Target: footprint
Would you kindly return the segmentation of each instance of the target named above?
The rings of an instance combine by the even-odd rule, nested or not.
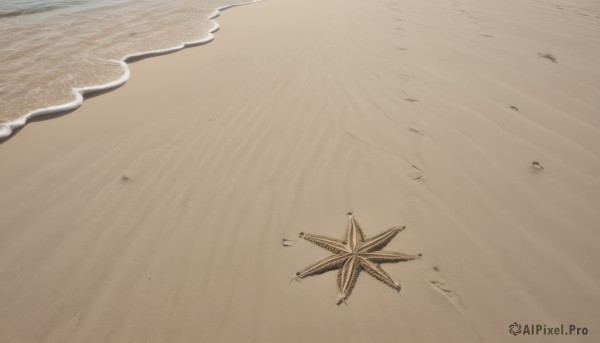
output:
[[[446,295],[450,297],[454,296],[454,294],[450,288],[444,283],[439,281],[431,280],[429,280],[431,284],[441,291]]]
[[[436,276],[434,280],[428,280],[434,289],[444,295],[460,312],[464,314],[464,307],[460,298],[447,284],[442,278],[439,274],[439,267],[436,271]]]
[[[420,135],[424,135],[424,129],[417,125],[412,124],[408,129],[410,131],[416,133]]]
[[[285,239],[282,239],[282,246],[287,247],[289,247],[293,245],[298,241],[294,240],[288,239],[283,238]]]
[[[408,176],[413,180],[423,180],[424,176],[424,172],[421,169],[414,165],[411,165],[413,169],[408,173]]]

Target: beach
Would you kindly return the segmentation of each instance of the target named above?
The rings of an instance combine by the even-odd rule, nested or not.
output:
[[[118,89],[86,98],[80,109],[37,119],[0,144],[0,342],[510,342],[595,342],[600,318],[600,273],[594,263],[600,259],[600,115],[600,6],[593,1],[404,0],[368,1],[270,0],[228,9],[215,19],[221,27],[211,43],[129,64],[131,79]],[[334,271],[296,281],[295,274],[331,253],[299,237],[300,231],[343,239],[349,211],[370,238],[394,226],[407,226],[384,249],[423,256],[413,261],[381,265],[403,287],[399,293],[363,272],[346,304],[336,305],[336,275]],[[587,334],[512,336],[509,325],[585,326]]]

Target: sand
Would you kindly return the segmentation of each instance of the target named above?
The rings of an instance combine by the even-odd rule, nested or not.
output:
[[[80,109],[60,117],[29,124],[0,147],[0,342],[345,342],[597,342],[600,313],[600,237],[597,224],[600,220],[600,7],[595,1],[404,0],[384,1],[350,0],[271,0],[228,10],[218,20],[222,27],[211,44],[131,64],[132,79],[120,89],[86,100]],[[330,253],[303,240],[284,248],[282,238],[296,239],[300,231],[342,238],[349,210],[353,212],[369,236],[398,225],[408,226],[386,249],[424,255],[420,260],[385,265],[385,270],[403,286],[399,294],[362,272],[347,305],[336,306],[336,272],[331,272],[290,283],[295,273]],[[588,336],[548,336],[512,337],[507,328],[512,323],[587,326]],[[531,161],[538,161],[545,169],[532,168]],[[556,63],[539,54],[555,55]]]

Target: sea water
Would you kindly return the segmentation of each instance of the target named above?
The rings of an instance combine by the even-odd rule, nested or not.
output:
[[[127,80],[129,73],[125,61],[129,58],[164,52],[182,48],[184,43],[201,43],[210,39],[210,34],[218,26],[209,19],[217,14],[216,9],[250,1],[244,0],[0,0],[0,138],[10,135],[14,128],[22,126],[30,117],[74,108],[80,105],[82,93],[118,86]]]

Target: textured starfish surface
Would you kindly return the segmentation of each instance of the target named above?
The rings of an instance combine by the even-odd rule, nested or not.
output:
[[[339,269],[337,277],[338,298],[337,305],[343,303],[350,295],[357,281],[359,273],[363,270],[375,278],[397,291],[401,290],[401,285],[392,279],[388,273],[381,268],[380,264],[407,261],[420,258],[422,254],[414,255],[381,250],[399,233],[404,230],[405,226],[391,228],[378,235],[368,239],[364,235],[363,231],[353,215],[349,214],[345,240],[342,240],[300,232],[300,237],[329,251],[333,254],[297,273],[299,279],[333,270]]]

